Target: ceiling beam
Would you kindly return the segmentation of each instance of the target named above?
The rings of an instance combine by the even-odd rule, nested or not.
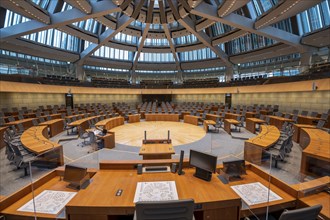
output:
[[[152,19],[152,14],[154,5],[154,1],[153,0],[149,2],[148,10],[147,11],[146,24],[142,31],[142,35],[138,42],[137,49],[137,50],[134,55],[132,66],[132,70],[135,74],[135,72],[141,52],[144,46],[144,43],[146,39],[151,25]],[[144,2],[144,0],[142,3],[143,6]]]
[[[87,14],[90,14],[92,11],[92,7],[88,1],[86,0],[64,0],[64,1],[78,9]]]
[[[221,17],[223,17],[239,9],[248,3],[251,0],[225,0],[227,1],[223,2],[218,10],[218,15]]]
[[[178,6],[176,1],[169,0],[168,2],[171,9],[172,10],[175,17],[179,19],[176,20],[192,34],[196,36],[204,45],[210,49],[223,61],[226,66],[231,67],[232,65],[228,58],[228,55],[217,46],[212,46],[212,43],[210,38],[205,32],[201,31],[200,32],[196,31],[195,26],[196,28],[195,22],[189,17],[181,18],[177,10]]]
[[[293,0],[288,0],[286,1],[282,1],[278,6],[273,9],[268,11],[257,20],[254,27],[257,29],[273,24],[296,15],[312,7],[321,2],[323,1],[321,0],[312,0],[314,1],[299,0],[291,1]]]
[[[170,46],[171,51],[173,55],[175,61],[178,67],[179,68],[180,68],[180,62],[178,54],[177,55],[175,47],[173,41],[173,40],[171,36],[170,31],[167,25],[168,24],[162,24],[165,34]],[[181,69],[177,69],[180,70],[181,70]]]
[[[223,61],[226,66],[231,67],[232,65],[232,64],[228,59],[228,55],[217,46],[212,46],[211,38],[204,32],[202,31],[198,32],[195,30],[195,26],[193,20],[188,17],[184,18],[177,21],[190,32],[197,37],[199,41],[201,41],[204,45],[210,49]]]
[[[117,34],[123,30],[132,23],[135,19],[131,17],[129,17],[124,14],[122,14],[122,15],[117,21],[117,26],[115,30],[111,29],[108,29],[99,36],[99,40],[98,44],[94,43],[90,45],[85,50],[81,52],[80,57],[80,59],[76,62],[79,64],[83,64],[85,59],[110,40]],[[144,0],[141,0],[138,5],[137,4],[133,11],[140,11],[144,3]]]
[[[26,17],[33,19],[35,19],[45,24],[50,24],[50,17],[47,11],[42,9],[37,5],[32,2],[26,1],[14,0],[8,1],[10,0],[3,0],[5,1],[0,1],[0,6],[4,8],[6,8],[17,13],[21,14]]]
[[[146,23],[146,27],[145,25],[142,35],[142,36],[139,41],[138,44],[138,48],[136,52],[135,51],[135,55],[133,61],[132,70],[135,71],[138,61],[139,58],[142,50],[144,46],[145,38],[146,40],[149,31],[150,25],[150,23]]]
[[[304,52],[311,49],[311,48],[305,46],[300,43],[300,36],[269,26],[257,30],[254,28],[254,24],[255,20],[236,14],[232,13],[225,17],[221,18],[217,15],[217,8],[202,1],[197,7],[191,10],[191,13],[199,16],[207,18],[214,21],[223,23],[239,29],[243,30],[275,40],[283,43],[289,45],[296,47],[299,51]]]
[[[110,1],[102,1],[100,2],[91,2],[92,8],[92,14],[87,14],[82,12],[78,9],[74,8],[66,11],[53,14],[50,14],[51,19],[51,23],[48,25],[38,21],[33,20],[15,25],[8,27],[0,29],[0,42],[3,41],[8,40],[11,38],[17,38],[29,34],[38,32],[49,29],[56,28],[91,18],[95,18],[109,14],[115,12],[119,12],[122,10]],[[6,1],[0,1],[3,2],[8,2]]]
[[[78,64],[82,64],[87,57],[89,56],[106,43],[130,24],[134,19],[127,16],[126,15],[122,15],[117,21],[117,27],[114,31],[113,29],[108,29],[99,36],[99,38],[98,43],[94,43],[90,44],[88,48],[81,52],[80,57],[79,61],[78,59]]]

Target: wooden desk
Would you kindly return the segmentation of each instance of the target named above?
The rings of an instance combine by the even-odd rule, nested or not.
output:
[[[323,219],[330,220],[330,195],[325,192],[321,192],[317,189],[322,189],[322,187],[326,185],[329,187],[330,185],[330,176],[326,176],[321,178],[316,179],[306,182],[298,184],[292,185],[292,187],[296,189],[298,192],[298,200],[297,207],[300,208],[313,206],[318,204],[322,204],[322,209],[320,213],[320,215]],[[306,192],[307,194],[304,193]]]
[[[100,170],[93,176],[93,181],[86,190],[80,190],[76,196],[67,204],[66,209],[67,216],[71,220],[102,219],[106,219],[120,215],[133,215],[135,208],[133,201],[136,188],[137,182],[160,181],[175,181],[179,199],[184,199],[193,198],[196,204],[195,215],[198,219],[213,220],[217,220],[221,217],[227,220],[235,220],[239,219],[239,211],[241,202],[239,197],[230,189],[229,185],[222,184],[214,173],[210,183],[194,177],[195,169],[185,169],[185,175],[178,175],[175,173],[160,173],[137,175],[136,170]],[[114,195],[118,189],[124,190],[120,197]],[[194,190],[189,186],[194,186]]]
[[[264,115],[269,115],[273,113],[273,111],[267,110],[260,110],[260,113]]]
[[[63,149],[62,145],[59,144],[48,140],[48,130],[47,126],[34,126],[24,131],[20,138],[22,144],[27,150],[36,154],[37,155],[41,155],[41,153],[44,160],[55,162],[59,165],[63,165],[64,164],[63,153]],[[49,151],[48,153],[46,152]]]
[[[174,154],[175,154],[174,148],[173,148],[172,144],[164,143],[156,143],[154,144],[142,144],[142,147],[140,148],[139,155],[141,155],[143,156],[143,160],[158,159],[171,159],[171,155]]]
[[[294,128],[293,141],[297,142],[298,144],[300,140],[300,132],[301,128],[316,128],[316,126],[307,124],[294,124],[293,126]]]
[[[209,120],[217,121],[218,117],[220,119],[224,118],[222,116],[213,114],[206,114],[206,119]]]
[[[224,122],[224,129],[230,136],[231,132],[231,124],[239,124],[239,121],[238,121],[234,119],[225,119]]]
[[[279,129],[281,130],[284,123],[285,122],[293,122],[293,120],[292,119],[288,119],[283,117],[273,116],[267,116],[270,117],[270,125],[274,125],[275,126]]]
[[[115,127],[122,125],[124,125],[124,117],[118,116],[120,117],[117,117],[106,119],[100,121],[95,124],[96,127],[101,127],[107,129],[108,131]]]
[[[246,116],[245,114],[246,118],[256,118],[254,117],[258,114],[255,112],[246,112]]]
[[[246,129],[252,133],[255,133],[256,131],[256,124],[260,124],[265,123],[265,121],[257,118],[246,118]]]
[[[187,123],[198,126],[198,122],[201,117],[197,116],[188,115],[184,115],[184,123]]]
[[[324,218],[322,219],[329,220],[330,218],[330,196],[328,193],[324,192],[320,192],[320,193],[315,194],[302,198],[301,197],[298,201],[298,207],[308,207],[320,204],[322,205],[322,209],[320,213],[320,215]]]
[[[50,115],[53,121],[54,118],[55,119],[61,119],[61,114],[59,113],[55,114],[50,114]]]
[[[262,155],[263,151],[275,144],[278,140],[280,136],[280,132],[279,131],[275,126],[267,125],[261,125],[261,131],[257,136],[245,141],[244,146],[244,158],[245,160],[256,164],[260,164],[261,162]]]
[[[236,120],[238,116],[242,116],[240,114],[230,113],[225,113],[225,119],[232,119]]]
[[[252,212],[257,215],[266,214],[267,205],[269,205],[269,212],[273,212],[282,210],[288,208],[294,208],[296,205],[296,200],[297,192],[288,185],[283,182],[275,177],[271,176],[269,185],[269,174],[260,169],[254,165],[250,164],[251,165],[247,165],[247,175],[242,175],[242,180],[232,181],[227,185],[233,186],[235,185],[246,184],[255,182],[259,182],[263,185],[268,188],[268,187],[283,199],[267,203],[263,203],[255,205],[253,205],[248,208],[243,206],[240,212],[240,217],[252,216]],[[250,212],[249,208],[252,210]]]
[[[84,131],[89,128],[89,126],[88,121],[93,119],[96,118],[101,117],[99,116],[93,116],[89,117],[78,120],[75,121],[70,123],[70,124],[67,125],[71,127],[76,127],[83,130]],[[78,132],[79,134],[79,131]]]
[[[34,217],[34,213],[30,212],[26,212],[16,211],[18,209],[32,199],[33,197],[31,190],[32,189],[31,184],[29,184],[18,191],[14,193],[0,201],[0,210],[1,214],[5,215],[7,220],[31,220],[35,219]],[[35,197],[45,190],[54,190],[63,191],[76,192],[78,191],[65,187],[69,184],[61,180],[61,177],[63,177],[63,169],[59,168],[50,172],[34,182],[33,184],[34,192]],[[40,219],[46,220],[51,219],[53,220],[58,219],[56,215],[37,213],[36,216]],[[87,171],[91,178],[95,174],[95,170],[88,169]]]
[[[297,120],[298,124],[303,124],[316,125],[318,120],[322,119],[318,117],[305,116],[299,115],[298,114],[298,118]]]
[[[64,128],[64,119],[55,119],[48,121],[38,124],[41,125],[45,125],[49,127],[50,129],[50,137],[52,137],[62,132]]]
[[[132,115],[128,115],[128,123],[131,123],[140,122],[140,114],[136,114]]]
[[[319,129],[301,128],[300,141],[300,146],[304,149],[302,153],[301,166],[300,171],[308,175],[321,176],[330,175],[330,169],[329,165],[330,161],[330,134],[324,131]]]
[[[97,137],[98,138],[103,140],[104,142],[104,148],[106,148],[111,149],[115,147],[115,133],[113,132],[108,131],[106,135],[102,136],[98,135],[96,135]]]
[[[8,127],[6,126],[4,127],[0,127],[0,138],[1,136],[0,141],[0,149],[6,146],[4,140],[4,138],[3,137],[5,132]]]
[[[148,121],[170,121],[179,122],[179,115],[177,114],[145,114],[145,120]]]
[[[204,120],[203,123],[204,130],[207,132],[209,131],[208,127],[209,125],[213,125],[213,126],[217,123],[215,121],[211,120]]]
[[[22,124],[25,130],[33,126],[32,120],[35,118],[28,118],[26,119],[18,120],[11,122],[6,123],[5,126],[9,126],[14,125],[17,129],[17,125],[19,124]]]

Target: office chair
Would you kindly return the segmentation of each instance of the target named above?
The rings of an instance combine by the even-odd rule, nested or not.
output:
[[[322,205],[319,204],[319,205],[312,206],[310,207],[292,210],[285,210],[281,215],[279,219],[280,220],[302,220],[300,219],[309,220],[315,220],[320,212],[322,208]]]
[[[187,220],[194,220],[193,212],[194,212],[194,199],[186,199],[184,200],[173,200],[165,201],[143,202],[138,202],[135,204],[136,212],[135,210],[134,220],[162,219],[172,220],[176,219]]]
[[[325,123],[325,121],[323,120],[319,120],[316,126],[317,129],[322,129]]]

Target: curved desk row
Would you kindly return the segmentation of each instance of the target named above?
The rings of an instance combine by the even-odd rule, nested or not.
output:
[[[145,114],[145,120],[148,121],[170,121],[179,122],[179,114]]]
[[[46,121],[39,124],[40,125],[45,125],[49,127],[50,129],[50,137],[52,137],[60,133],[64,130],[64,119],[55,119],[47,121]]]
[[[184,115],[184,123],[186,123],[198,126],[198,123],[201,118],[200,116],[186,115]]]
[[[301,163],[301,172],[306,174],[311,175],[323,176],[330,175],[330,134],[324,131],[319,129],[307,128],[301,128],[300,135],[300,145],[303,149]]]
[[[118,116],[120,117],[117,117],[106,119],[100,121],[95,124],[96,127],[101,127],[105,129],[110,130],[113,128],[124,124],[124,117]]]
[[[30,128],[23,132],[20,139],[22,144],[27,150],[36,154],[37,155],[42,155],[43,159],[48,161],[55,162],[59,165],[63,165],[64,164],[63,153],[63,148],[60,144],[53,142],[48,139],[48,130],[47,126],[34,126]]]
[[[70,127],[75,127],[83,129],[83,131],[84,131],[89,128],[89,126],[88,121],[89,121],[95,118],[98,118],[102,115],[97,115],[99,116],[93,116],[77,120],[68,124]]]
[[[244,159],[248,161],[256,164],[260,164],[262,156],[263,151],[270,147],[276,143],[280,137],[280,132],[275,126],[269,125],[260,125],[261,131],[257,136],[245,141],[244,146]]]

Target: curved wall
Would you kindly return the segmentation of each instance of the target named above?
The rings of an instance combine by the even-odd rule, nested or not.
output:
[[[0,81],[0,97],[1,101],[0,106],[2,108],[21,107],[26,106],[32,108],[38,107],[40,105],[45,105],[64,104],[64,94],[70,90],[74,95],[74,101],[76,104],[85,103],[102,103],[125,102],[133,104],[141,102],[141,94],[172,94],[172,100],[175,102],[194,101],[213,102],[224,102],[224,93],[232,93],[232,105],[242,104],[280,104],[280,111],[290,111],[294,109],[323,112],[327,111],[330,107],[330,78],[327,79],[286,83],[253,86],[235,87],[211,88],[189,89],[128,89],[106,88],[75,87],[71,86],[61,86],[21,83]],[[317,86],[317,90],[313,91],[313,83]]]

